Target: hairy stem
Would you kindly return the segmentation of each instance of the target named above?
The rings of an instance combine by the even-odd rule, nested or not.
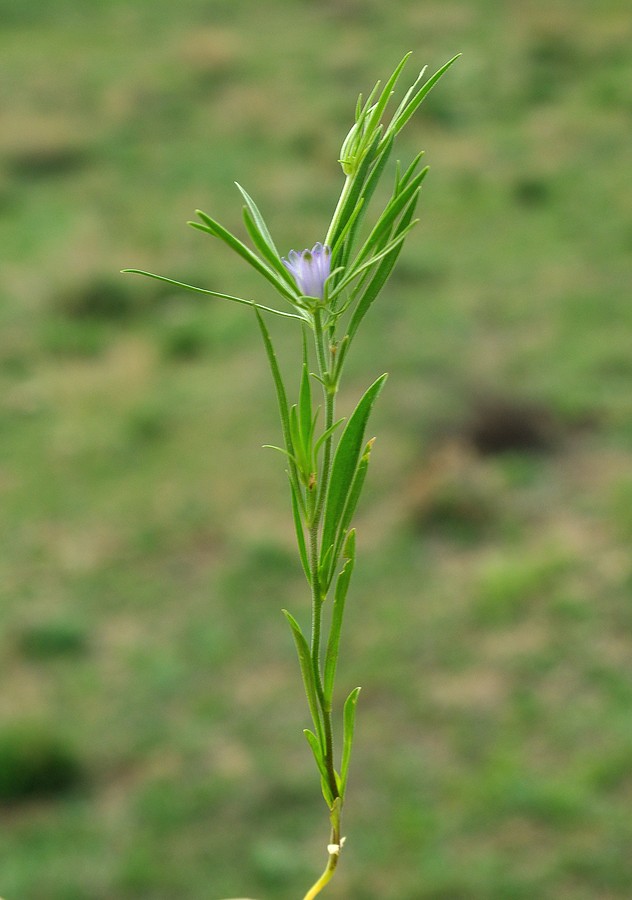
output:
[[[310,577],[312,588],[312,619],[311,654],[313,675],[316,692],[321,710],[325,745],[323,749],[330,791],[334,799],[340,797],[334,767],[333,731],[330,705],[326,703],[323,686],[321,666],[322,606],[325,599],[320,582],[319,571],[319,550],[325,549],[318,546],[324,501],[330,475],[332,440],[330,436],[325,442],[316,509],[309,531]],[[326,410],[325,430],[333,424],[335,401],[335,392],[329,383],[330,373],[330,353],[322,325],[321,312],[317,309],[314,315],[314,333],[319,372],[322,381]]]

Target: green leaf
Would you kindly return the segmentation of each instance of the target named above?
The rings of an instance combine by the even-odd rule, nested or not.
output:
[[[238,182],[234,182],[247,204],[247,209],[243,210],[246,226],[253,241],[261,253],[276,270],[293,291],[295,286],[291,275],[282,262],[278,251],[263,217],[253,199]]]
[[[355,555],[351,555],[346,561],[344,566],[337,579],[334,597],[334,601],[329,636],[326,650],[324,670],[324,688],[325,706],[330,709],[332,700],[343,618],[346,598],[355,562]]]
[[[323,433],[317,440],[314,446],[314,455],[315,457],[322,445],[337,429],[346,419],[343,417],[334,422],[328,429],[326,429]]]
[[[286,392],[273,345],[267,328],[259,311],[255,310],[274,383],[282,427],[283,435],[287,450],[288,457],[290,461],[289,475],[293,490],[300,493],[300,488],[296,463],[293,457],[294,448],[292,444],[290,429],[289,412]]]
[[[402,111],[396,114],[387,131],[394,129],[396,133],[400,131],[411,117],[432,88],[461,55],[460,52],[442,66],[437,72],[435,72],[408,103]]]
[[[353,480],[364,446],[364,433],[371,409],[387,377],[384,373],[367,389],[347,423],[341,436],[334,456],[324,509],[322,539],[321,545],[324,550],[335,543],[339,525],[352,486]]]
[[[358,464],[339,524],[334,547],[330,558],[331,566],[321,577],[323,589],[328,591],[334,572],[334,567],[343,549],[343,542],[346,545],[344,555],[349,556],[353,551],[347,552],[346,547],[350,546],[349,540],[356,530],[348,530],[357,506],[364,484],[368,467],[371,447],[373,443],[373,438],[367,445],[364,453]],[[355,538],[351,546],[355,547]]]
[[[290,478],[290,486],[293,516],[296,534],[298,548],[302,566],[307,580],[311,585],[311,576],[306,543],[301,514],[301,509],[305,510],[302,501],[302,495],[297,497],[295,489]]]
[[[298,623],[288,611],[284,609],[282,611],[291,627],[296,646],[304,687],[310,711],[319,739],[321,747],[323,744],[323,730],[321,721],[309,647]]]
[[[375,105],[367,124],[367,130],[370,134],[376,128],[393,93],[400,75],[405,65],[412,53],[412,51],[406,54],[396,68],[390,77],[383,90],[379,100]]]
[[[195,222],[188,222],[193,227],[220,239],[261,274],[287,299],[293,304],[299,299],[296,291],[290,291],[285,281],[235,236],[218,222],[199,210],[195,211],[202,220],[202,224]]]
[[[394,266],[403,245],[400,240],[382,260],[366,286],[351,318],[347,331],[350,344],[354,337],[360,323],[387,280]],[[415,211],[418,194],[412,197],[406,210],[403,212],[397,227],[396,233],[398,237],[404,229],[408,229],[412,224],[412,217]]]
[[[304,729],[303,732],[312,751],[321,776],[321,782],[324,798],[331,810],[334,800],[329,784],[329,776],[322,753],[322,748],[315,734],[308,729]]]
[[[343,716],[343,747],[340,778],[341,787],[340,793],[343,798],[345,793],[350,759],[355,728],[355,720],[357,701],[361,688],[357,686],[349,695],[344,705]]]
[[[219,292],[205,289],[146,271],[134,268],[126,268],[121,270],[122,273],[138,274],[191,291],[223,299],[229,300],[277,315],[286,318],[292,318],[305,321],[305,316],[292,313],[285,312],[256,303],[253,301]]]
[[[377,134],[372,144],[368,149],[356,173],[352,178],[351,184],[351,188],[343,204],[338,220],[336,229],[331,237],[330,244],[332,247],[338,245],[338,239],[345,226],[345,224],[353,213],[361,196],[362,188],[368,176],[381,137]],[[332,256],[332,267],[339,265],[339,259]]]
[[[307,364],[304,360],[302,371],[299,395],[299,426],[304,448],[307,454],[311,457],[311,448],[314,418],[312,411],[312,404],[310,378]]]
[[[359,203],[362,203],[362,209],[350,224],[348,239],[345,243],[344,253],[341,257],[341,264],[346,266],[356,241],[356,237],[367,210],[370,202],[392,152],[394,138],[390,138],[385,144],[374,164],[372,169],[361,189]]]
[[[389,240],[395,222],[410,201],[412,197],[419,189],[429,169],[425,167],[414,179],[396,192],[386,206],[364,244],[358,253],[352,267],[352,271],[370,255],[376,247],[384,249],[384,242]]]

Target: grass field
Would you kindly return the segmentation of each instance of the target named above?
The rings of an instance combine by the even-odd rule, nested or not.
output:
[[[342,183],[336,158],[357,98],[412,48],[414,68],[464,55],[429,98],[399,147],[403,162],[424,147],[430,167],[418,226],[349,363],[347,408],[382,370],[391,373],[371,427],[377,436],[367,494],[358,518],[359,562],[348,610],[340,688],[363,685],[346,821],[348,844],[329,896],[354,900],[621,900],[632,896],[632,262],[629,144],[632,103],[631,18],[624,0],[493,3],[489,0],[288,2],[119,0],[97,3],[0,0],[0,536],[0,895],[7,900],[208,900],[245,895],[264,900],[298,900],[324,864],[325,811],[301,730],[307,724],[294,651],[281,606],[306,620],[309,603],[294,552],[282,462],[260,444],[279,441],[272,387],[250,312],[117,274],[124,265],[146,268],[222,291],[266,298],[257,281],[218,244],[184,226],[196,206],[241,231],[236,179],[255,195],[283,249],[307,247],[323,236]],[[294,365],[292,329],[274,324],[284,366]]]

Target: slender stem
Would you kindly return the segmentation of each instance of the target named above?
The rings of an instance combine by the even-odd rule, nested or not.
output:
[[[313,900],[329,882],[333,876],[338,862],[339,853],[330,853],[327,865],[323,873],[315,884],[310,889],[305,896],[303,900]]]
[[[334,799],[340,796],[334,768],[333,735],[331,710],[326,704],[323,686],[321,668],[321,648],[322,612],[323,598],[321,594],[318,571],[318,523],[317,519],[310,529],[310,571],[312,586],[312,624],[311,647],[312,670],[316,692],[321,710],[325,742],[324,753],[324,759],[328,777],[330,791]]]
[[[334,422],[335,408],[335,401],[337,390],[337,383],[329,384],[330,374],[328,361],[331,357],[331,352],[327,346],[327,337],[323,330],[320,315],[320,310],[315,310],[314,323],[316,351],[319,365],[320,375],[324,382],[323,389],[325,404],[325,430],[330,429]],[[326,440],[324,446],[322,471],[319,488],[318,500],[315,519],[320,523],[327,489],[330,476],[332,443],[333,438],[331,434]]]
[[[321,658],[322,606],[324,600],[319,575],[319,535],[325,494],[330,475],[331,461],[331,436],[325,443],[317,505],[310,528],[310,563],[312,590],[312,636],[311,647],[312,667],[316,692],[321,709],[325,742],[324,757],[330,789],[335,800],[339,795],[334,766],[333,733],[330,706],[326,703],[322,681]],[[325,429],[330,428],[333,422],[335,395],[329,382],[330,374],[330,353],[322,325],[321,311],[317,308],[314,313],[314,335],[320,376],[323,381],[326,410]]]
[[[353,182],[353,175],[347,175],[335,210],[325,239],[325,244],[330,246],[337,228],[342,211],[345,204]]]

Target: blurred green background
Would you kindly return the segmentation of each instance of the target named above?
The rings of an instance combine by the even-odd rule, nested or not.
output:
[[[184,226],[197,206],[242,233],[235,178],[253,193],[284,250],[322,239],[342,182],[336,157],[357,100],[411,48],[410,81],[424,62],[434,69],[459,50],[464,54],[404,133],[398,155],[406,162],[422,146],[433,169],[423,188],[420,223],[350,359],[345,409],[382,370],[392,373],[373,420],[376,442],[367,494],[358,519],[360,559],[348,611],[341,689],[362,683],[356,751],[345,823],[349,841],[331,896],[353,900],[583,900],[632,896],[632,361],[630,135],[632,100],[632,22],[627,1],[301,0],[117,0],[0,0],[0,535],[0,719],[0,894],[7,900],[197,900],[246,895],[265,900],[297,900],[325,862],[326,815],[301,729],[307,722],[294,651],[281,606],[305,621],[308,599],[294,551],[282,462],[259,445],[279,440],[271,382],[250,312],[117,273],[129,264],[266,301],[259,282],[219,244]],[[296,365],[294,328],[273,322],[286,371]]]

